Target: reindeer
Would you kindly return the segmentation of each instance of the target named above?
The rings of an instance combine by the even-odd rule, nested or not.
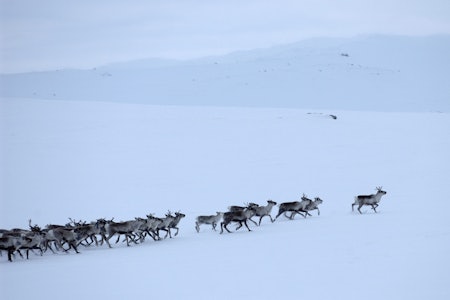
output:
[[[171,238],[170,233],[170,229],[175,229],[177,230],[174,236],[177,236],[179,231],[179,228],[177,226],[181,219],[185,217],[185,214],[179,212],[175,212],[175,216],[174,218],[168,226],[169,231],[169,235]]]
[[[359,195],[355,197],[355,201],[352,205],[352,211],[354,211],[354,206],[358,204],[358,210],[360,214],[362,214],[361,210],[360,210],[362,206],[367,205],[371,206],[373,210],[377,213],[376,208],[380,205],[378,204],[383,195],[387,194],[387,192],[382,190],[382,187],[376,187],[377,194],[365,195]]]
[[[85,228],[85,232],[86,238],[83,240],[88,244],[86,245],[90,245],[95,242],[96,246],[100,245],[98,240],[97,235],[100,235],[102,239],[101,240],[100,242],[101,246],[106,239],[106,237],[105,232],[106,234],[105,225],[106,225],[108,221],[107,221],[103,218],[102,218],[84,225],[78,227],[81,228]],[[90,242],[88,242],[88,237],[90,240]],[[109,242],[106,243],[109,245]]]
[[[24,232],[22,236],[23,238],[17,246],[16,250],[22,249],[26,249],[26,258],[29,259],[29,250],[33,251],[33,249],[40,250],[40,255],[42,256],[45,248],[46,240],[46,233],[37,225],[32,226],[30,218],[29,223],[30,231]]]
[[[309,199],[308,199],[304,193],[300,201],[286,202],[280,204],[278,213],[276,217],[275,216],[275,220],[282,214],[283,214],[288,218],[292,220],[294,218],[295,214],[299,214],[305,217],[307,213],[306,209],[307,205],[311,203],[313,201]],[[287,217],[287,212],[292,212],[290,217]]]
[[[54,242],[58,249],[62,249],[66,252],[72,248],[74,249],[76,253],[79,253],[77,247],[79,244],[85,237],[83,235],[80,239],[80,232],[76,232],[74,228],[58,227],[49,230],[46,234],[46,248],[49,247],[49,242]],[[67,250],[63,248],[63,243],[66,243],[70,246]]]
[[[256,206],[254,207],[255,211],[255,216],[259,216],[260,217],[259,221],[258,226],[260,225],[263,218],[263,217],[268,216],[269,216],[272,223],[274,222],[274,220],[270,214],[273,206],[274,206],[277,204],[276,202],[271,200],[267,200],[267,203],[269,203],[265,206]],[[249,220],[253,221],[251,218]]]
[[[149,214],[145,216],[147,216],[147,220],[145,224],[144,235],[143,233],[143,238],[145,238],[145,233],[146,233],[152,237],[154,241],[160,239],[157,232],[158,228],[161,224],[163,221],[163,219],[156,217],[155,217],[151,214]]]
[[[7,251],[8,255],[8,260],[12,262],[12,257],[14,254],[14,252],[18,252],[21,257],[24,258],[20,250],[26,250],[26,258],[29,259],[29,251],[35,249],[41,250],[41,256],[43,252],[43,246],[45,238],[45,235],[38,226],[31,226],[31,219],[30,221],[30,227],[31,231],[23,229],[17,228],[12,229],[8,231],[2,229],[2,235],[0,239],[0,251],[3,250]]]
[[[139,220],[129,220],[131,221],[119,222],[110,222],[105,225],[105,230],[108,235],[105,240],[110,248],[109,240],[116,234],[118,234],[118,239],[117,237],[116,244],[117,244],[120,238],[120,235],[125,235],[125,241],[129,247],[129,239],[137,245],[135,232],[136,234],[143,222]]]
[[[161,222],[159,223],[155,232],[158,240],[160,240],[161,239],[159,233],[159,231],[166,231],[166,235],[164,236],[164,240],[169,234],[170,238],[172,237],[171,234],[169,226],[171,223],[175,218],[176,217],[172,216],[170,211],[168,211],[165,218],[161,218]]]
[[[16,244],[17,238],[9,234],[9,232],[4,232],[2,236],[1,238],[0,236],[0,252],[2,251],[6,251],[7,253],[8,261],[12,262],[12,257],[16,247]]]
[[[323,200],[318,197],[316,197],[315,196],[314,201],[308,198],[303,194],[302,200],[303,204],[303,209],[300,209],[301,212],[305,213],[304,217],[308,216],[312,216],[309,212],[309,211],[316,210],[318,211],[318,215],[320,215],[320,211],[318,207],[319,204],[323,203]],[[293,218],[298,212],[293,211],[291,214],[290,219],[294,219]]]
[[[245,203],[245,206],[239,206],[235,205],[231,206],[228,207],[229,212],[235,212],[247,210],[249,208],[254,208],[259,207],[259,205],[255,203],[249,202],[251,203]],[[254,221],[255,220],[250,219],[249,219],[251,222],[257,226],[259,225]]]
[[[317,210],[318,212],[318,216],[320,215],[320,211],[318,207],[318,205],[323,203],[323,200],[320,198],[315,196],[314,201],[307,205],[306,210],[307,211]],[[309,213],[307,214],[311,216]]]
[[[228,230],[227,225],[232,222],[239,222],[239,226],[235,229],[237,230],[241,228],[244,223],[248,230],[249,231],[251,231],[249,227],[248,226],[247,222],[251,217],[255,215],[255,206],[250,206],[246,208],[246,209],[238,211],[233,211],[225,212],[223,216],[223,222],[221,222],[221,230],[220,234],[224,233],[223,232],[223,228],[224,228],[230,233],[232,232]]]
[[[208,224],[212,225],[212,228],[215,232],[217,224],[222,218],[224,214],[223,212],[217,212],[216,215],[214,215],[198,216],[196,219],[196,225],[195,227],[197,232],[199,232],[201,223],[202,224]]]

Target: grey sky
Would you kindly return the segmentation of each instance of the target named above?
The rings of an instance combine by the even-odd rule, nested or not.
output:
[[[230,52],[235,50],[256,48],[297,41],[310,37],[337,36],[352,36],[360,34],[390,34],[413,35],[450,34],[450,0],[444,0],[300,0],[296,1],[284,0],[172,0],[148,0],[128,1],[106,0],[87,1],[81,0],[68,1],[54,0],[0,0],[0,72],[9,72],[74,67],[87,68],[111,62],[151,57],[178,58],[182,59]]]

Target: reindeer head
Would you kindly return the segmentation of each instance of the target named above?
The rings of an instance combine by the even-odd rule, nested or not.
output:
[[[37,224],[33,226],[31,224],[31,219],[29,219],[29,227],[31,231],[36,233],[40,233],[42,230]]]
[[[378,187],[376,187],[377,193],[380,193],[384,195],[388,193],[387,192],[382,190],[382,186]]]
[[[323,200],[321,198],[317,197],[315,197],[314,200],[316,202],[319,204],[323,203]]]
[[[277,205],[277,202],[276,202],[272,200],[267,200],[267,202],[268,204]]]
[[[179,212],[175,212],[175,217],[176,217],[180,219],[185,217],[185,214],[182,213],[178,211]]]

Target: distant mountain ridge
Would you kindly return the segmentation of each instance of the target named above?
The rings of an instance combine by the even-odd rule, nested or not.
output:
[[[66,70],[0,75],[0,97],[49,99],[81,101],[100,101],[155,104],[160,105],[187,105],[302,108],[390,111],[450,111],[450,54],[450,36],[409,37],[376,35],[342,39],[333,38],[313,39],[270,48],[238,52],[226,55],[185,61],[150,59],[118,63],[99,67],[89,70]]]

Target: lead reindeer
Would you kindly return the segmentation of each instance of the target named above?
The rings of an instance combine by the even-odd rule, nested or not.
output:
[[[376,187],[377,192],[376,194],[366,195],[359,195],[355,197],[355,201],[352,205],[352,211],[354,210],[354,206],[358,204],[358,210],[360,214],[362,214],[361,210],[360,210],[362,206],[366,205],[371,206],[373,210],[377,213],[376,208],[380,205],[378,204],[383,195],[387,194],[387,192],[382,190],[382,187]]]

